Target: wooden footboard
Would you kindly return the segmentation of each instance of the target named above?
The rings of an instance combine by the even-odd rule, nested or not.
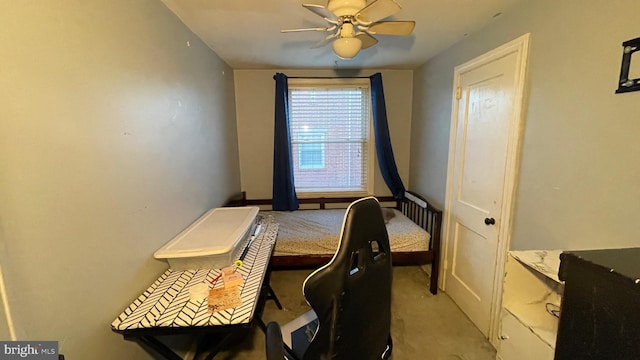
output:
[[[440,253],[441,239],[442,211],[433,206],[421,196],[416,193],[407,190],[404,197],[398,201],[398,209],[406,216],[429,233],[431,237],[428,251],[420,252],[427,259],[427,263],[431,263],[430,290],[431,294],[436,294],[438,287]],[[394,260],[399,254],[393,253]]]
[[[381,204],[390,204],[389,207],[394,207],[400,211],[407,217],[430,234],[429,250],[424,251],[402,252],[392,252],[393,265],[416,265],[431,264],[430,293],[437,294],[441,237],[442,211],[433,206],[421,196],[411,191],[406,191],[404,197],[398,201],[392,197],[377,197]],[[333,254],[325,255],[300,255],[272,256],[270,264],[271,268],[276,269],[307,268],[318,267],[325,264],[332,258]],[[342,197],[340,198],[310,198],[298,199],[301,207],[314,209],[324,209],[328,207],[345,207],[352,202],[360,198],[354,197]],[[269,211],[272,203],[272,199],[247,199],[244,192],[229,199],[225,206],[259,206]]]

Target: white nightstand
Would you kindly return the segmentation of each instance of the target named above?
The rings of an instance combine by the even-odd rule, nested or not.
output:
[[[558,278],[559,256],[562,250],[530,250],[526,251],[509,251],[505,272],[504,290],[500,329],[500,341],[497,353],[497,360],[538,360],[553,359],[558,325],[558,319],[554,314],[558,315],[563,289],[563,285]]]

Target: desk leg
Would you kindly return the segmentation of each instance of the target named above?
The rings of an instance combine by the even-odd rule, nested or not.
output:
[[[154,337],[150,336],[141,336],[134,339],[138,341],[152,349],[162,356],[168,360],[181,360],[183,359],[179,356],[172,350]]]
[[[199,345],[195,358],[199,358],[199,357],[203,352],[208,354],[204,360],[210,360],[214,358],[229,342],[232,337],[232,334],[227,334],[218,339],[214,346],[207,346],[209,338],[206,336],[204,336]],[[202,347],[205,350],[201,350]]]
[[[264,296],[266,300],[273,300],[278,308],[280,310],[284,309],[283,308],[276,294],[270,284],[270,280],[271,270],[270,268],[267,268],[263,284],[263,289],[261,289],[265,292]]]
[[[265,335],[266,335],[266,325],[260,316],[259,318],[258,316],[257,321],[259,326]]]
[[[280,302],[272,288],[269,282],[268,285],[267,283],[268,289],[266,299],[269,300],[273,300],[278,308],[280,310],[284,309],[283,308]]]

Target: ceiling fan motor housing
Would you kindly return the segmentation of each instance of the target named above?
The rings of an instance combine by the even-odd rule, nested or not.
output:
[[[366,0],[329,0],[327,5],[327,9],[333,13],[338,17],[347,16],[354,16],[362,9],[366,6]]]

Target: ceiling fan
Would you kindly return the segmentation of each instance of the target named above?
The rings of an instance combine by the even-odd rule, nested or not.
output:
[[[323,40],[314,46],[314,48],[321,47],[333,41],[333,50],[340,58],[350,59],[356,56],[361,49],[365,49],[375,45],[379,41],[372,35],[387,35],[406,36],[411,34],[415,26],[415,21],[380,21],[399,12],[402,7],[394,0],[375,0],[367,5],[367,0],[328,0],[326,7],[321,5],[311,4],[303,4],[302,6],[323,18],[330,24],[326,27],[306,28],[281,30],[282,33],[312,31],[320,31],[330,33]]]

